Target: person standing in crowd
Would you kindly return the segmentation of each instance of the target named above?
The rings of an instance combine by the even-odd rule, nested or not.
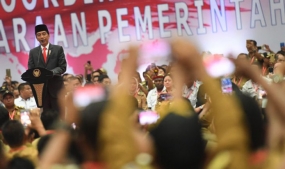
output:
[[[111,85],[111,81],[109,77],[107,76],[109,75],[104,75],[104,74],[100,76],[99,77],[99,84],[100,82],[103,86],[107,87]]]
[[[246,78],[239,75],[235,73],[234,77],[232,78],[232,82],[237,85],[239,89],[241,89],[248,79],[246,79]],[[243,59],[249,61],[249,57],[248,55],[244,53],[240,53],[237,58],[238,59]]]
[[[157,100],[161,93],[163,93],[164,90],[165,92],[165,88],[163,83],[163,79],[164,77],[160,75],[158,75],[153,79],[156,87],[154,89],[150,90],[148,94],[147,99],[148,108],[152,110],[155,110],[155,107],[157,103]]]
[[[252,63],[257,61],[260,65],[262,65],[264,61],[263,59],[264,59],[260,53],[258,53],[259,49],[257,46],[257,42],[254,40],[247,40],[246,47],[249,53],[248,56],[249,54],[250,62]]]
[[[43,110],[47,109],[58,110],[58,106],[57,97],[59,91],[63,86],[63,80],[61,76],[66,70],[66,66],[67,66],[66,60],[63,48],[60,46],[51,44],[49,41],[50,35],[47,27],[44,23],[39,25],[35,26],[35,34],[37,39],[40,44],[39,46],[32,49],[31,50],[29,54],[28,67],[30,69],[34,68],[39,67],[45,68],[53,72],[53,76],[52,78],[48,80],[46,93],[44,93],[45,96],[43,100]]]
[[[200,83],[198,83],[193,79],[189,76],[188,76],[186,80],[185,87],[184,85],[183,92],[183,97],[188,99],[191,103],[191,105],[194,107],[192,108],[196,108],[197,98],[198,90],[199,92]],[[197,112],[199,112],[202,110],[196,110],[198,111],[194,110]],[[199,108],[199,109],[203,109],[201,108],[203,107]]]
[[[82,82],[80,77],[76,76],[72,76],[74,77],[70,77],[68,80],[68,81],[70,88],[69,87],[70,90],[69,91],[73,92],[75,89],[82,86]]]
[[[6,109],[8,110],[9,114],[10,120],[20,120],[20,111],[24,108],[22,107],[16,106],[14,102],[14,97],[13,93],[7,90],[7,91],[4,92],[3,95],[2,101]]]
[[[132,77],[132,80],[130,88],[130,93],[135,99],[136,97],[136,99],[138,103],[138,107],[139,109],[143,109],[145,110],[147,109],[146,96],[143,91],[139,88],[139,84],[138,80],[134,77],[133,79]]]
[[[19,94],[20,92],[20,97],[16,99],[15,100],[14,102],[16,106],[24,107],[26,109],[37,108],[37,105],[32,93],[32,91],[30,85],[27,83],[21,83],[18,88]]]

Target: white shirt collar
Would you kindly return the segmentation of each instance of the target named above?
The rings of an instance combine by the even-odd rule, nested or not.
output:
[[[46,45],[46,49],[49,49],[49,43]],[[42,51],[44,47],[42,45],[41,47]]]

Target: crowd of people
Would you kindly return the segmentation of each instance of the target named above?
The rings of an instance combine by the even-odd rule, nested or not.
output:
[[[256,41],[248,40],[246,46],[248,53],[240,53],[237,57],[231,56],[231,60],[235,65],[235,72],[225,77],[212,78],[207,72],[202,59],[208,54],[199,52],[196,46],[187,41],[179,39],[171,43],[173,61],[167,65],[157,65],[151,62],[144,72],[137,72],[138,47],[130,47],[128,57],[122,61],[121,71],[118,75],[118,83],[113,84],[104,68],[94,69],[90,61],[86,62],[84,75],[76,75],[65,73],[61,75],[64,85],[60,90],[57,99],[59,109],[39,109],[29,83],[19,83],[6,76],[0,91],[0,124],[1,128],[0,147],[0,169],[62,168],[103,169],[246,169],[281,169],[285,167],[285,134],[284,130],[285,112],[285,85],[284,81],[285,67],[285,48],[275,52],[270,50],[269,46],[258,47]],[[223,92],[223,85],[220,81],[225,78],[231,80],[231,92]],[[29,123],[23,122],[23,112],[27,112]]]

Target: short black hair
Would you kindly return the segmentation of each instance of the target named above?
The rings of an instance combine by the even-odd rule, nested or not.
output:
[[[245,55],[247,59],[249,59],[249,55],[245,53],[241,53],[237,56]]]
[[[25,88],[23,87],[27,85],[30,86],[30,84],[28,83],[22,83],[18,86],[18,90],[20,94],[20,90],[21,91]]]
[[[56,121],[59,115],[59,113],[57,111],[53,110],[45,110],[41,115],[41,120],[45,129],[46,130],[50,130],[54,129],[53,126],[53,125]]]
[[[42,153],[43,153],[44,149],[45,148],[47,144],[50,140],[52,136],[52,134],[48,134],[46,135],[41,137],[38,142],[37,147],[38,153],[38,157],[41,157]]]
[[[28,159],[21,157],[14,157],[14,158],[10,160],[7,166],[7,169],[20,169],[18,168],[25,169],[35,169],[35,167],[33,163]]]
[[[98,80],[101,84],[105,78],[110,78],[108,77],[110,76],[106,75],[102,74],[104,75],[100,75]]]
[[[276,62],[278,59],[278,55],[281,54],[284,58],[285,56],[285,52],[283,51],[278,51],[274,56]]]
[[[79,130],[79,135],[81,135],[85,136],[87,144],[95,151],[98,150],[98,137],[100,125],[100,122],[101,116],[105,109],[108,102],[109,101],[100,101],[102,102],[98,102],[92,103],[89,105],[80,113],[81,117],[80,119],[81,119]]]
[[[5,122],[9,121],[9,113],[7,109],[2,106],[0,106],[0,129],[2,127]]]
[[[17,81],[11,81],[12,86],[14,84],[20,83]]]
[[[253,46],[257,46],[257,42],[254,40],[250,40],[250,42],[251,42],[255,45]]]
[[[166,72],[166,70],[161,66],[159,66],[158,69],[162,69],[164,72],[165,74]]]
[[[4,124],[2,128],[2,134],[4,138],[4,139],[10,147],[17,147],[22,145],[25,135],[24,126],[17,120],[10,120],[5,123]]]

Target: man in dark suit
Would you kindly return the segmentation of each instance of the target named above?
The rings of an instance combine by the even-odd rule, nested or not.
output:
[[[36,37],[40,44],[41,45],[30,50],[29,56],[28,67],[29,69],[33,68],[40,67],[44,68],[53,72],[53,77],[47,81],[47,90],[45,90],[43,102],[43,107],[44,111],[47,110],[54,110],[58,111],[59,110],[57,100],[57,96],[60,89],[62,88],[63,84],[63,80],[61,76],[66,70],[67,63],[66,62],[65,55],[62,47],[57,45],[53,45],[49,43],[49,37],[50,37],[48,29],[46,25],[42,24],[35,27],[35,31]]]

